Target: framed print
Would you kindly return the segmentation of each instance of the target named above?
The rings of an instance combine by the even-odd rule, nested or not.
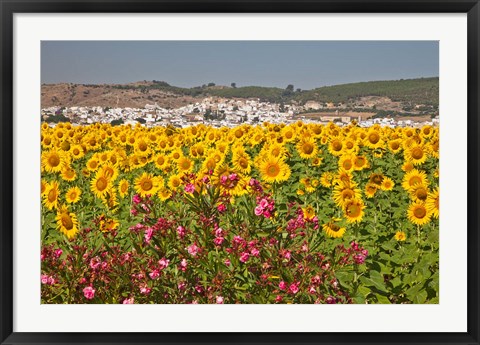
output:
[[[2,344],[73,343],[373,343],[478,343],[478,183],[478,14],[478,1],[436,1],[414,2],[316,0],[311,2],[247,1],[138,2],[128,1],[32,2],[2,1],[1,77],[2,187],[0,330]]]

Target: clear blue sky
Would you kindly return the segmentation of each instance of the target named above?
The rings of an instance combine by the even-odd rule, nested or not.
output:
[[[41,46],[41,83],[57,83],[61,82],[82,83],[125,83],[143,80],[160,80],[176,86],[191,87],[213,82],[219,85],[230,85],[233,81],[239,86],[255,85],[285,87],[292,83],[296,88],[309,89],[321,86],[361,81],[402,79],[439,76],[439,46],[437,41],[42,41]]]

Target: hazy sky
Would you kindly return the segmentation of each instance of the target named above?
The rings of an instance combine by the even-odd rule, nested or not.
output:
[[[439,46],[437,41],[172,41],[43,41],[41,45],[41,83],[69,82],[74,83],[124,83],[143,80],[160,80],[176,86],[191,87],[213,82],[219,85],[230,85],[233,81],[239,86],[257,85],[285,87],[292,83],[296,88],[309,89],[321,86],[361,81],[405,79],[410,78],[439,76]]]

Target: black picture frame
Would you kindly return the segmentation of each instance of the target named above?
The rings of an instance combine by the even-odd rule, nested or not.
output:
[[[139,0],[108,1],[84,0],[69,1],[65,0],[0,0],[1,22],[0,61],[0,102],[1,106],[0,125],[0,162],[1,166],[0,185],[0,344],[176,344],[221,343],[254,344],[280,343],[289,344],[370,344],[374,343],[417,344],[479,344],[479,247],[479,200],[480,190],[478,181],[480,154],[479,149],[480,125],[479,100],[480,96],[479,79],[479,59],[480,5],[478,0],[424,0],[420,1],[352,0],[257,0],[198,0]],[[96,13],[139,13],[152,12],[173,13],[177,12],[202,13],[256,12],[261,13],[440,13],[468,13],[468,20],[468,221],[468,276],[467,283],[468,299],[467,332],[463,333],[178,333],[23,333],[13,332],[13,228],[13,182],[15,175],[13,168],[14,153],[13,140],[13,18],[15,13]]]

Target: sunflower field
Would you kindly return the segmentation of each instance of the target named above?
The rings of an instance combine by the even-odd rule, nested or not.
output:
[[[212,128],[202,124],[182,129],[171,127],[113,126],[104,123],[81,127],[62,122],[53,127],[45,123],[41,127],[41,265],[41,303],[219,303],[350,303],[373,304],[439,303],[439,135],[437,127],[425,126],[421,128],[359,127],[354,123],[346,126],[307,124],[300,121],[290,125],[243,125],[233,128]]]

